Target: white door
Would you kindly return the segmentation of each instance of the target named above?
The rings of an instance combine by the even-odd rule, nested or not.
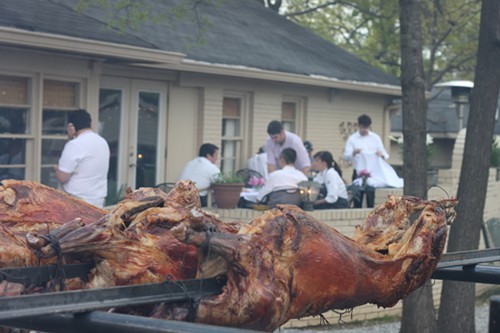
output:
[[[106,78],[102,80],[100,92],[99,123],[100,133],[108,142],[111,151],[110,170],[108,175],[109,189],[107,204],[110,204],[119,190],[129,186],[133,189],[141,187],[151,187],[159,183],[162,178],[165,164],[166,118],[166,109],[167,83],[156,81]]]

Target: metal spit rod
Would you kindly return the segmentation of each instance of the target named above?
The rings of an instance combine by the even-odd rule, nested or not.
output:
[[[130,306],[187,300],[194,298],[220,294],[223,283],[216,278],[206,279],[185,280],[173,282],[116,287],[100,289],[81,290],[18,296],[4,298],[0,304],[0,320],[52,314],[58,314],[68,312],[80,312],[124,306]]]

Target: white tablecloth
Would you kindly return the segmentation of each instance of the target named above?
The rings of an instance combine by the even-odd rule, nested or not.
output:
[[[256,202],[257,200],[257,196],[259,192],[258,190],[251,188],[244,188],[242,192],[240,193],[240,197],[242,197],[247,200],[252,202]]]

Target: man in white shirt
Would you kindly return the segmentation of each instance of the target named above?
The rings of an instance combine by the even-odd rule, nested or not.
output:
[[[285,148],[280,154],[279,159],[280,169],[271,173],[265,184],[259,192],[257,196],[257,202],[262,201],[265,196],[269,196],[266,205],[273,206],[277,204],[291,204],[300,205],[300,194],[298,190],[298,184],[299,182],[308,180],[304,173],[296,169],[294,165],[296,160],[297,155],[294,149],[290,148]]]
[[[281,152],[287,148],[292,148],[296,153],[297,158],[294,164],[296,169],[301,170],[306,176],[311,163],[309,156],[304,146],[301,138],[295,134],[284,130],[284,129],[280,121],[274,120],[268,124],[267,131],[269,135],[265,145],[265,150],[267,154],[268,171],[270,173],[280,168],[278,160]]]
[[[219,155],[219,149],[215,144],[205,143],[199,148],[199,156],[188,162],[181,173],[180,180],[192,180],[197,188],[199,192],[201,204],[202,208],[207,206],[208,190],[210,186],[216,179],[220,173],[220,169],[215,164]]]
[[[358,131],[352,134],[348,139],[345,146],[343,159],[353,163],[353,173],[352,180],[354,181],[363,170],[369,173],[372,166],[365,161],[376,161],[377,158],[388,159],[389,155],[383,145],[381,138],[375,133],[370,131],[371,119],[368,115],[362,115],[358,117]],[[366,191],[367,193],[367,207],[374,207],[374,189],[370,189]],[[363,197],[363,192],[359,192],[361,203],[355,197],[354,204],[355,208],[360,208]]]
[[[68,136],[71,140],[66,143],[63,150],[57,167],[55,167],[57,180],[62,183],[63,188],[67,193],[80,198],[98,207],[103,207],[107,193],[107,176],[109,167],[110,151],[107,141],[91,129],[91,116],[86,110],[80,109],[70,113],[68,119]]]

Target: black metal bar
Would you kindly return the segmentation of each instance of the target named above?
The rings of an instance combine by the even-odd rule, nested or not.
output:
[[[500,266],[472,265],[473,266],[459,267],[451,267],[439,268],[433,273],[432,277],[433,279],[450,280],[456,281],[471,282],[491,284],[500,284]]]
[[[167,320],[156,319],[123,314],[95,311],[77,314],[61,314],[45,316],[38,316],[14,319],[2,320],[0,324],[7,326],[26,329],[57,333],[65,333],[69,332],[78,333],[150,333],[196,333],[200,332],[211,333],[237,333],[256,332],[249,330],[234,328]]]
[[[6,319],[72,312],[81,312],[115,307],[179,301],[197,297],[213,295],[221,293],[221,282],[213,277],[212,279],[185,280],[181,281],[108,288],[48,293],[4,298],[0,303],[0,320]]]
[[[463,251],[448,253],[444,253],[437,267],[440,268],[458,266],[462,266],[478,264],[488,262],[500,261],[500,248],[491,248],[493,249],[477,250]]]
[[[493,333],[500,332],[500,296],[494,296],[490,297],[490,308],[489,327],[489,333]]]
[[[6,280],[7,281],[29,285],[37,285],[48,282],[55,278],[70,278],[79,277],[83,279],[87,279],[90,270],[95,267],[95,263],[91,262],[87,263],[63,265],[64,266],[53,265],[30,267],[8,268],[0,269],[0,281]]]

